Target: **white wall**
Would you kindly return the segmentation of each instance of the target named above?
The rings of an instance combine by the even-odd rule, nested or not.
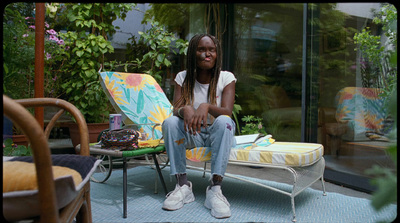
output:
[[[356,2],[358,3],[337,3],[337,10],[344,12],[350,15],[364,18],[368,18],[372,19],[373,18],[373,14],[372,14],[370,9],[372,8],[379,9],[380,7],[380,3],[360,3]]]

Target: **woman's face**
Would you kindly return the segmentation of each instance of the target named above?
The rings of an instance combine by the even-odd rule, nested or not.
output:
[[[198,45],[196,53],[197,67],[200,69],[205,70],[209,70],[211,69],[215,66],[217,55],[216,51],[216,47],[213,41],[210,37],[206,36],[205,35],[200,41]]]

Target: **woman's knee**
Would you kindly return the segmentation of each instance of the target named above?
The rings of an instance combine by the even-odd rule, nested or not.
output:
[[[235,124],[231,118],[232,117],[230,117],[226,115],[219,115],[214,121],[213,125],[215,125],[217,127],[225,129],[226,128],[230,130],[231,131],[235,131]]]
[[[177,128],[179,124],[179,120],[180,118],[176,116],[171,116],[164,120],[164,121],[162,125],[162,127],[163,133],[165,129]]]
[[[220,122],[226,122],[224,123],[230,122],[232,121],[231,117],[227,115],[222,115],[218,116],[215,120],[215,121]]]

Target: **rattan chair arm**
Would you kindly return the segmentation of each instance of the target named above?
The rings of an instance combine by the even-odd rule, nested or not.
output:
[[[65,111],[64,109],[60,109],[52,118],[50,121],[47,125],[45,129],[45,135],[48,141],[50,134],[51,131],[55,125],[57,121],[61,116],[64,112]]]
[[[34,162],[37,172],[37,178],[41,214],[40,219],[43,222],[58,222],[59,215],[57,207],[55,188],[52,171],[52,165],[50,149],[45,136],[43,130],[39,124],[29,111],[25,109],[22,105],[14,101],[10,98],[4,95],[3,96],[3,114],[9,118],[14,123],[20,127],[22,131],[26,136],[30,142],[32,150]]]
[[[14,100],[23,106],[27,108],[28,107],[44,107],[48,106],[57,107],[66,111],[70,113],[76,121],[79,127],[80,135],[80,146],[81,144],[80,153],[81,155],[90,156],[89,145],[89,139],[88,128],[84,117],[78,108],[77,108],[72,104],[64,100],[55,98],[31,98],[27,99],[22,99]],[[53,117],[51,123],[53,124],[55,122],[54,117],[58,115],[57,119],[62,115],[58,113]]]

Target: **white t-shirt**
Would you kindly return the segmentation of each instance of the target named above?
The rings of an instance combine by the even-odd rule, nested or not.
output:
[[[221,105],[221,100],[223,89],[229,84],[233,81],[237,82],[237,80],[234,75],[234,74],[228,71],[221,71],[217,85],[216,95],[217,99],[217,106],[220,107]],[[208,99],[207,96],[208,92],[209,84],[202,84],[197,81],[197,80],[195,81],[193,106],[196,110],[197,109],[201,103],[208,103]],[[178,84],[182,87],[184,80],[186,76],[186,71],[180,71],[176,76],[175,80],[177,84]],[[210,119],[208,119],[208,123],[210,123]]]

